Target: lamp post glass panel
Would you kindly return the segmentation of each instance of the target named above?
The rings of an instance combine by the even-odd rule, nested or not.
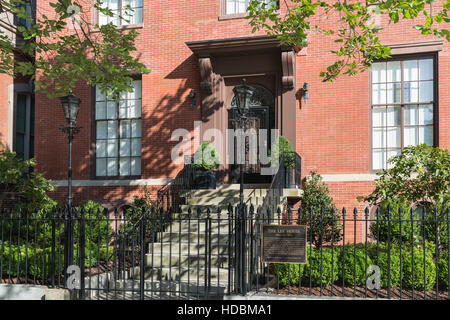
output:
[[[79,132],[80,128],[75,126],[81,101],[80,99],[73,96],[72,92],[70,91],[68,96],[61,97],[60,99],[65,117],[68,124],[68,126],[62,128],[62,131],[68,135],[69,145],[69,155],[68,178],[68,184],[67,211],[65,224],[65,228],[64,265],[65,269],[66,279],[70,278],[68,273],[67,273],[69,266],[73,265],[73,246],[74,242],[72,212],[72,142],[75,134]]]
[[[233,90],[235,97],[237,111],[237,117],[236,121],[239,122],[242,135],[245,134],[246,126],[247,122],[249,119],[249,105],[246,101],[253,95],[254,89],[246,84],[246,79],[242,79],[242,85],[234,86]],[[242,207],[244,203],[243,188],[243,164],[241,160],[240,163],[240,204]],[[245,155],[241,155],[240,159],[242,160]],[[238,150],[242,151],[240,148]]]

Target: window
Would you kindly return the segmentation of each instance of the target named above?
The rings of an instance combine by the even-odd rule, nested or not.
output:
[[[28,15],[32,16],[33,14],[32,9],[32,5],[31,0],[28,0],[23,3],[21,3],[17,2],[16,5],[18,7],[23,7]],[[16,17],[16,24],[19,25],[27,27],[31,27],[32,23],[32,21],[22,18],[20,18]]]
[[[122,94],[118,102],[113,100],[101,93],[97,87],[96,92],[95,119],[96,121],[96,177],[103,177],[128,176],[139,176],[141,173],[141,139],[142,135],[141,131],[141,80],[133,81],[133,92],[126,92]]]
[[[225,0],[225,11],[227,15],[232,14],[239,14],[246,13],[248,7],[251,0]],[[267,5],[272,4],[278,8],[278,5],[279,1],[271,0],[263,0],[264,3],[269,4]]]
[[[25,160],[29,159],[34,157],[34,102],[33,98],[30,94],[26,94],[18,93],[17,98],[15,114],[15,127],[14,146],[14,150],[17,154],[17,156]]]
[[[139,24],[143,22],[143,0],[103,0],[103,8],[109,8],[113,12],[114,16],[112,17],[107,16],[99,12],[98,18],[98,22],[99,26],[107,24],[111,22],[115,25],[126,25]],[[124,19],[119,19],[121,15]],[[123,20],[126,19],[127,21]]]
[[[403,148],[412,145],[417,145],[423,143],[434,145],[434,86],[435,81],[434,70],[434,57],[429,57],[374,63],[372,69],[372,169],[377,170],[387,168],[387,160],[391,157],[400,153]]]

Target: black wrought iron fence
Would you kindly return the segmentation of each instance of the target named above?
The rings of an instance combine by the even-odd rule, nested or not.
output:
[[[182,213],[155,208],[121,214],[117,211],[110,215],[105,211],[88,211],[42,210],[34,212],[14,211],[2,212],[0,218],[0,270],[2,283],[27,283],[72,289],[74,299],[219,299],[230,294],[328,296],[389,299],[450,299],[449,288],[450,210],[442,211],[412,210],[405,212],[398,210],[365,210],[318,212],[287,209],[287,213],[273,212],[261,208],[233,206],[220,210],[212,210],[207,206]],[[302,264],[275,264],[262,261],[262,225],[306,225],[306,261]],[[293,253],[299,248],[292,246],[287,249]]]

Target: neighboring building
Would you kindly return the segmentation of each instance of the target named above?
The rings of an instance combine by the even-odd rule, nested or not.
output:
[[[33,84],[29,78],[21,77],[14,78],[6,74],[0,73],[0,142],[11,150],[17,152],[18,156],[24,159],[29,159],[34,157],[34,99]],[[2,10],[0,13],[0,28],[16,43],[23,40],[15,33],[15,28],[20,25],[30,24],[30,22],[13,16],[11,13]],[[34,1],[30,1],[26,8],[28,12],[33,13]]]
[[[331,83],[323,83],[318,74],[337,58],[329,52],[334,48],[333,40],[311,32],[308,47],[301,50],[280,46],[276,39],[266,37],[263,32],[252,34],[245,12],[248,0],[207,0],[185,1],[132,1],[110,0],[108,4],[112,10],[120,10],[127,3],[131,3],[136,12],[130,24],[114,19],[121,28],[136,28],[140,33],[136,43],[141,61],[151,70],[150,75],[136,76],[134,93],[124,95],[120,104],[110,101],[93,88],[79,87],[73,92],[82,102],[77,124],[82,127],[74,142],[74,198],[76,202],[86,199],[103,200],[115,206],[141,192],[144,185],[161,189],[183,168],[183,164],[176,164],[171,161],[171,150],[180,141],[171,141],[172,132],[180,127],[194,132],[194,121],[203,121],[202,130],[216,128],[223,132],[228,128],[233,88],[245,77],[250,85],[255,86],[265,98],[259,101],[260,128],[278,128],[291,142],[302,159],[302,177],[308,175],[311,170],[317,170],[324,178],[338,207],[364,207],[355,197],[371,192],[376,170],[386,167],[386,159],[408,145],[424,142],[443,148],[450,148],[450,83],[448,79],[450,67],[450,44],[432,36],[424,36],[412,28],[418,21],[408,21],[389,26],[380,17],[376,22],[387,28],[381,34],[382,42],[391,46],[393,58],[385,62],[376,62],[372,70],[352,77],[344,76]],[[62,201],[66,196],[67,157],[68,151],[67,138],[59,129],[65,122],[59,100],[49,100],[42,94],[36,93],[35,157],[38,163],[37,170],[57,182],[58,187],[53,196]],[[221,165],[221,183],[231,183],[229,166]],[[309,98],[305,103],[301,89],[306,81],[309,88]],[[93,12],[92,17],[98,23],[107,23],[109,19]],[[190,94],[194,89],[197,105],[193,106]],[[39,8],[48,9],[48,2],[39,1]]]

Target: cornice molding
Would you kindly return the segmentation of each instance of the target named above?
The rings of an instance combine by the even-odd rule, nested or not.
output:
[[[391,55],[413,54],[418,53],[435,52],[442,51],[444,42],[443,40],[437,40],[433,41],[415,42],[410,43],[388,44],[384,45],[391,48]]]

